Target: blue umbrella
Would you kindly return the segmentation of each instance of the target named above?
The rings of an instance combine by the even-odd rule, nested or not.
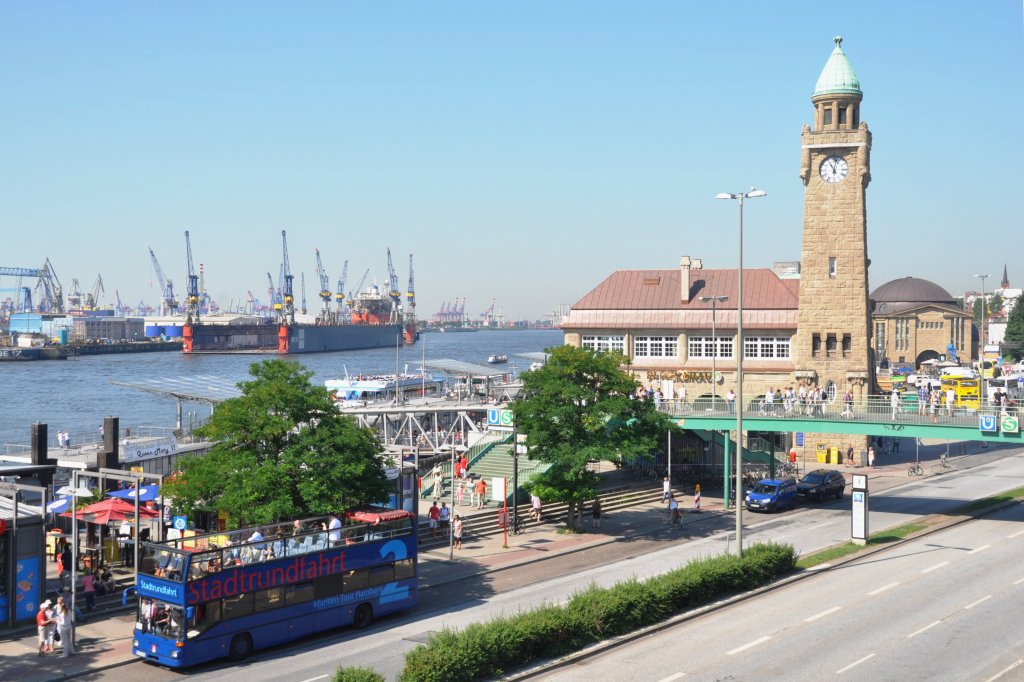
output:
[[[69,508],[71,501],[71,497],[62,497],[47,504],[46,508],[47,512],[60,513],[65,511]]]
[[[138,498],[140,502],[145,502],[154,500],[159,497],[159,485],[146,485],[138,488]],[[136,496],[136,489],[129,489],[125,490],[120,490],[108,493],[108,496],[129,499],[134,499]]]

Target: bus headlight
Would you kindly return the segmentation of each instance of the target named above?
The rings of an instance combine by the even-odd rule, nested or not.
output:
[[[133,639],[132,645],[134,646],[132,647],[138,648],[139,646],[139,640],[135,639]]]

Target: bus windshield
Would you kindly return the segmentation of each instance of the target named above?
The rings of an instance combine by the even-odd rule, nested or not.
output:
[[[184,638],[184,612],[181,606],[159,600],[147,598],[140,598],[139,603],[136,629],[144,634],[150,634],[168,639],[180,640]]]

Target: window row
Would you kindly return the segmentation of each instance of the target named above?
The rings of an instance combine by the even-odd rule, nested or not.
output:
[[[744,340],[744,358],[761,359],[791,359],[791,337],[776,336],[754,337],[746,336]],[[687,350],[690,358],[733,358],[735,354],[734,336],[690,336],[687,340]],[[678,336],[638,336],[633,338],[633,356],[639,358],[678,358]],[[582,336],[582,348],[598,351],[610,351],[625,352],[625,336]]]

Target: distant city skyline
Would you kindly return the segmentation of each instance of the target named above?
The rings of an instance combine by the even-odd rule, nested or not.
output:
[[[262,2],[73,5],[9,4],[0,23],[0,63],[4,93],[0,215],[5,235],[0,266],[35,268],[49,257],[66,290],[74,277],[87,292],[102,273],[108,302],[159,304],[159,291],[147,248],[151,246],[182,300],[186,282],[184,231],[190,230],[195,267],[204,264],[206,289],[222,307],[244,304],[248,292],[267,303],[267,271],[277,280],[284,228],[297,292],[304,272],[309,310],[319,308],[314,249],[319,249],[333,288],[347,259],[350,290],[369,268],[368,281],[386,281],[386,248],[390,247],[403,292],[414,253],[418,317],[429,319],[445,301],[466,299],[466,316],[476,320],[494,301],[507,320],[544,318],[561,305],[574,303],[616,269],[672,269],[683,254],[702,259],[706,269],[735,268],[737,259],[736,206],[712,197],[756,186],[769,194],[745,209],[745,266],[755,268],[800,259],[803,189],[799,176],[801,126],[812,121],[811,92],[838,35],[863,88],[862,118],[873,132],[872,181],[867,191],[869,289],[905,275],[931,280],[956,296],[981,289],[975,274],[989,274],[986,292],[998,286],[1006,265],[1011,286],[1024,286],[1018,172],[1024,141],[1015,128],[1022,107],[1022,3],[1002,0],[981,4],[867,1],[850,8],[799,3],[521,3],[498,5],[462,2],[369,4],[313,2],[284,5]]]

